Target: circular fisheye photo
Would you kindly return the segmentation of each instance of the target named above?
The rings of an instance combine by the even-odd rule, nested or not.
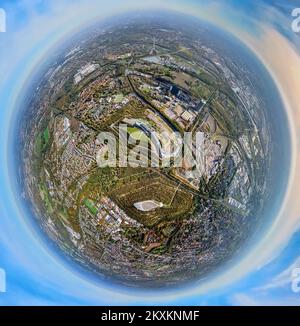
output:
[[[108,279],[126,286],[151,288],[181,285],[196,281],[201,282],[241,254],[261,227],[270,221],[275,204],[281,198],[285,177],[278,164],[285,159],[286,120],[279,95],[268,74],[251,51],[237,39],[212,25],[195,18],[171,12],[135,13],[113,18],[88,28],[53,50],[30,84],[26,97],[26,103],[19,117],[18,146],[21,160],[20,183],[35,223],[43,230],[44,237],[57,247],[63,255],[100,279]]]

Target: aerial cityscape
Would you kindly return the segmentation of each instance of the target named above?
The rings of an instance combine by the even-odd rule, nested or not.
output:
[[[21,133],[21,140],[24,145],[23,160],[24,194],[32,204],[40,225],[46,233],[61,250],[80,264],[97,275],[110,278],[129,286],[156,286],[175,285],[204,277],[236,254],[259,222],[266,193],[270,135],[266,121],[264,103],[259,99],[253,86],[251,73],[243,63],[221,51],[219,44],[228,42],[224,35],[206,33],[207,27],[200,24],[196,27],[187,22],[175,23],[172,19],[148,18],[124,19],[122,23],[93,27],[83,38],[79,38],[52,62],[33,93]],[[114,150],[110,146],[112,139],[100,137],[100,135],[114,135]],[[188,152],[190,159],[183,155],[183,151]],[[185,142],[187,134],[191,142]]]

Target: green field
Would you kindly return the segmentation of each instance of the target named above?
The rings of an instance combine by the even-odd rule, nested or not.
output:
[[[114,96],[114,103],[118,103],[122,102],[123,98],[124,98],[123,94],[118,94]]]
[[[134,140],[138,140],[144,142],[148,142],[149,140],[149,139],[146,134],[137,128],[133,127],[128,127],[127,130],[129,134]]]
[[[87,207],[91,214],[96,215],[98,211],[96,207],[95,207],[93,202],[92,201],[88,199],[84,199],[84,201],[83,202],[86,207]]]
[[[46,150],[49,144],[50,138],[50,134],[48,126],[44,131],[39,133],[36,138],[35,145],[35,153],[39,156]]]

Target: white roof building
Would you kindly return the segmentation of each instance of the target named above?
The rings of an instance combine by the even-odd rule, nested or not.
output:
[[[188,111],[186,111],[180,116],[186,121],[191,121],[193,118],[193,114]]]

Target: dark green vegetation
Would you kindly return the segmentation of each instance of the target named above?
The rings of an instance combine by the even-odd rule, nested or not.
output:
[[[46,152],[47,149],[49,144],[50,138],[49,128],[47,127],[44,131],[39,133],[36,138],[35,145],[35,152],[38,157],[39,157],[43,154],[42,153]]]

